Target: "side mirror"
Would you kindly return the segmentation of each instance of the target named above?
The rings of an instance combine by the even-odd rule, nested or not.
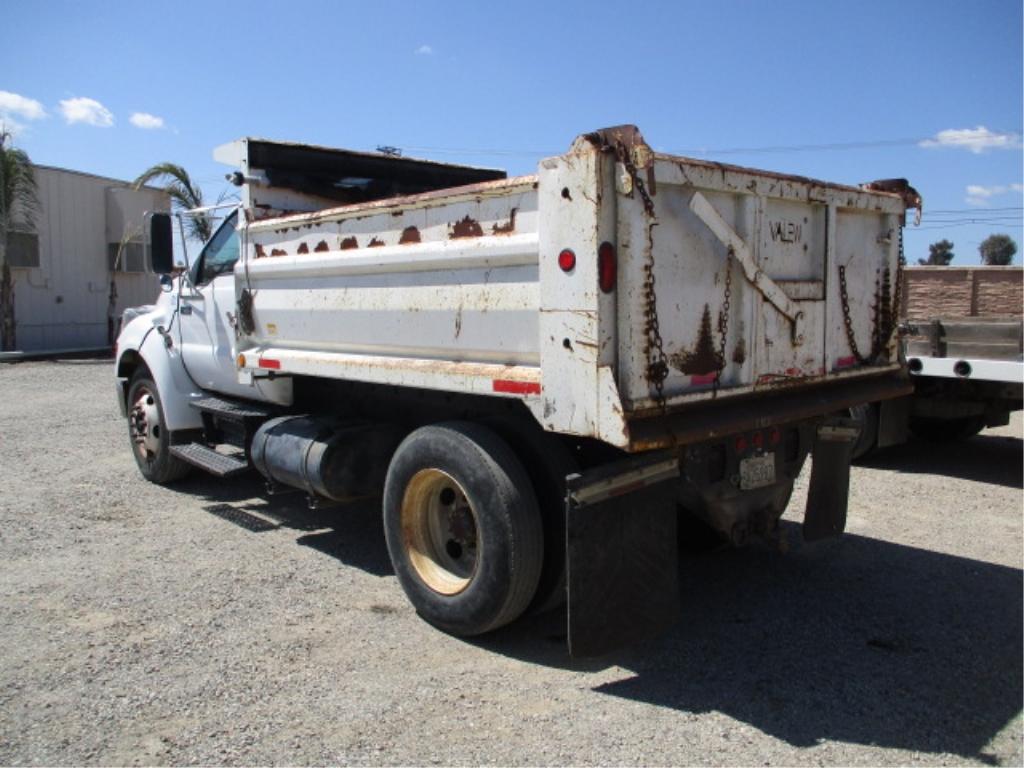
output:
[[[153,213],[150,220],[150,256],[151,266],[154,273],[164,275],[170,274],[174,270],[172,225],[170,215],[165,213]]]

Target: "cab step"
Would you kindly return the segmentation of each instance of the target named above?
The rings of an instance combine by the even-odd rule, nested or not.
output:
[[[258,404],[215,397],[208,397],[191,401],[190,406],[198,410],[229,421],[242,422],[253,420],[262,421],[279,414],[279,409]]]
[[[248,462],[238,458],[220,453],[200,443],[192,443],[170,446],[171,455],[219,477],[232,477],[248,470],[250,466]]]

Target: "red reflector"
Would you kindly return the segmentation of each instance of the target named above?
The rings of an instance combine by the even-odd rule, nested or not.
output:
[[[614,290],[617,280],[617,265],[616,252],[614,246],[609,242],[605,241],[599,246],[598,253],[599,286],[602,292],[609,293]]]
[[[770,434],[770,441],[772,445],[776,445],[780,442],[781,438],[781,433],[777,427],[773,428]]]
[[[760,432],[755,432],[752,437],[752,441],[753,445],[757,448],[762,448],[764,443],[763,434]]]
[[[493,392],[525,395],[530,394],[534,394],[539,395],[541,391],[541,386],[539,382],[531,382],[511,380],[503,380],[497,379],[492,381]]]
[[[740,436],[736,438],[735,445],[735,449],[737,453],[742,453],[747,449],[748,445],[747,440],[745,436]]]
[[[280,361],[275,359],[261,358],[258,365],[261,369],[279,370],[281,366]]]
[[[836,360],[835,365],[836,368],[844,368],[851,367],[855,365],[857,361],[854,356],[848,356]]]
[[[576,257],[574,253],[571,249],[563,249],[558,256],[558,263],[560,268],[565,272],[569,272],[573,270],[576,264]]]

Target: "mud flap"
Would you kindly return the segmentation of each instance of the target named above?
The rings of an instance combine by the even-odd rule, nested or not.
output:
[[[850,467],[853,448],[859,434],[859,428],[853,419],[836,419],[818,427],[812,451],[812,468],[803,526],[803,538],[807,541],[814,541],[843,534],[846,525],[849,491]]]
[[[653,456],[637,457],[567,477],[567,550],[566,555],[569,652],[574,657],[597,656],[658,634],[668,628],[679,617],[679,606],[676,484],[679,474],[679,459],[668,452]]]

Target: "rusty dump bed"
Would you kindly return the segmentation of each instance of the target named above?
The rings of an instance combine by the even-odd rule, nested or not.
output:
[[[345,379],[521,399],[546,430],[596,438],[633,451],[745,429],[752,424],[822,414],[851,403],[888,397],[905,390],[895,340],[902,264],[901,233],[907,206],[921,207],[915,192],[901,179],[856,187],[653,153],[635,128],[626,126],[580,136],[566,154],[541,161],[536,176],[480,178],[453,188],[435,188],[348,203],[259,168],[259,153],[235,148],[243,187],[242,259],[236,268],[237,290],[252,316],[234,351],[244,355],[240,378],[288,374]]]

